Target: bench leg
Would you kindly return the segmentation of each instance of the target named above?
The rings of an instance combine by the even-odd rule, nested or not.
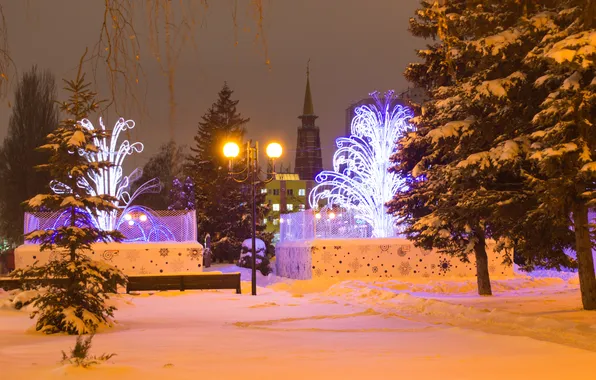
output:
[[[241,287],[240,283],[239,283],[236,289],[236,294],[241,294]]]

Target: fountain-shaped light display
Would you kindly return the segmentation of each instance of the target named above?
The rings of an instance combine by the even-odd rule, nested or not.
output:
[[[136,168],[129,176],[124,176],[122,165],[127,156],[143,151],[143,144],[139,142],[130,143],[129,139],[118,143],[121,133],[134,128],[135,124],[133,120],[127,120],[120,118],[116,123],[114,129],[103,138],[95,137],[92,142],[99,150],[95,153],[85,155],[89,162],[110,162],[110,166],[91,173],[77,184],[81,188],[85,189],[91,196],[106,195],[114,197],[114,203],[119,209],[118,211],[100,212],[96,215],[89,213],[89,223],[103,230],[120,230],[128,238],[124,241],[155,241],[174,240],[172,232],[156,217],[153,211],[145,207],[132,205],[133,201],[140,195],[146,193],[155,193],[161,191],[161,185],[158,179],[151,179],[140,186],[130,195],[130,185],[142,176],[142,169]],[[58,181],[52,181],[49,186],[57,194],[70,193],[71,189],[66,185]],[[88,119],[84,119],[79,122],[81,126],[91,131],[97,130]],[[135,223],[132,219],[132,215],[138,215],[140,224],[134,229]],[[101,117],[99,123],[101,130],[107,131]],[[59,214],[54,224],[60,224],[63,219]]]
[[[328,209],[337,206],[354,212],[355,217],[367,222],[372,228],[372,237],[395,237],[396,219],[388,213],[385,205],[406,182],[396,174],[388,171],[391,164],[390,157],[395,153],[397,140],[411,129],[409,121],[413,114],[406,106],[395,105],[393,91],[388,91],[382,99],[377,92],[371,94],[376,103],[357,107],[351,125],[351,136],[336,139],[337,150],[333,159],[334,171],[323,171],[315,177],[318,183],[309,194],[309,203],[313,209],[317,209],[322,202],[326,201]]]

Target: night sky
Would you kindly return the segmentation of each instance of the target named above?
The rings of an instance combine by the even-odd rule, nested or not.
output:
[[[254,20],[245,5],[239,5],[237,33],[239,44],[235,47],[235,32],[232,20],[232,1],[210,1],[208,10],[195,34],[196,50],[189,43],[180,57],[177,68],[176,97],[178,105],[176,129],[176,142],[189,144],[196,131],[197,122],[215,99],[225,80],[235,92],[233,96],[240,101],[238,108],[242,115],[251,118],[248,128],[248,137],[257,139],[263,145],[271,139],[277,139],[286,149],[282,162],[294,164],[296,132],[304,98],[306,62],[311,59],[311,89],[321,134],[324,167],[330,169],[335,139],[344,130],[345,110],[349,104],[364,98],[373,90],[404,90],[409,86],[401,74],[408,63],[416,60],[414,49],[422,47],[425,41],[413,37],[407,32],[408,18],[412,16],[420,0],[264,0],[265,12],[264,25],[270,65],[265,64],[266,57],[261,41],[255,41],[256,30]],[[10,48],[18,71],[26,71],[34,64],[43,69],[50,69],[58,80],[74,77],[78,61],[86,46],[91,47],[98,39],[103,9],[103,1],[55,0],[1,1],[7,18]],[[123,116],[137,121],[136,132],[131,136],[145,144],[145,152],[131,159],[131,164],[142,166],[161,143],[169,139],[168,114],[168,95],[165,77],[149,53],[145,21],[141,16],[136,25],[143,51],[142,60],[146,75],[147,95],[145,104],[149,113],[132,108]],[[0,139],[5,137],[10,111],[7,103],[13,101],[13,88],[7,98],[0,101]],[[105,115],[111,124],[115,121],[116,113],[110,109]]]

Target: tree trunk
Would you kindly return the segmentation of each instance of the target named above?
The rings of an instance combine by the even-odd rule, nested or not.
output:
[[[474,248],[476,263],[478,294],[487,296],[492,294],[489,272],[488,267],[488,257],[486,251],[486,246],[484,229],[480,227],[476,230],[475,234],[477,241]]]
[[[574,204],[573,215],[576,244],[576,249],[580,287],[583,306],[585,310],[596,310],[596,281],[592,251],[592,246],[590,238],[590,233],[588,223],[588,208],[584,200]]]

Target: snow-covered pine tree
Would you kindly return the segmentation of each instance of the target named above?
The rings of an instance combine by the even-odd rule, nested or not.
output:
[[[93,261],[85,255],[92,243],[100,241],[119,241],[123,236],[117,231],[102,231],[92,224],[89,214],[117,209],[108,195],[91,196],[78,184],[88,173],[109,166],[107,162],[90,162],[86,156],[96,154],[97,148],[92,142],[95,134],[82,126],[77,122],[98,108],[95,97],[79,68],[76,80],[66,81],[65,90],[70,93],[68,101],[60,104],[61,111],[67,115],[58,129],[48,135],[46,144],[38,148],[50,154],[49,162],[37,168],[48,171],[53,179],[67,185],[63,194],[39,194],[24,203],[26,207],[35,211],[65,211],[68,216],[67,223],[54,229],[33,231],[25,236],[26,240],[40,243],[41,250],[55,250],[63,254],[63,258],[49,261],[45,266],[34,265],[24,270],[17,271],[16,276],[44,279],[55,278],[67,278],[66,286],[51,285],[49,290],[36,298],[34,302],[36,308],[31,317],[37,316],[36,330],[50,334],[61,332],[72,334],[94,333],[100,324],[110,325],[115,307],[107,304],[108,292],[114,292],[117,285],[125,285],[125,276],[117,269],[103,262]]]
[[[498,239],[508,238],[507,221],[512,220],[517,207],[527,201],[523,188],[522,159],[514,159],[519,151],[528,148],[528,142],[518,139],[519,132],[531,119],[531,113],[522,106],[533,101],[519,87],[526,79],[525,74],[519,71],[524,57],[548,30],[548,25],[541,24],[541,17],[535,18],[541,7],[528,1],[506,0],[497,2],[483,1],[444,0],[435,2],[421,1],[421,7],[410,21],[410,30],[414,35],[435,40],[427,49],[417,51],[423,62],[410,64],[405,73],[406,79],[427,90],[432,100],[422,105],[420,115],[412,119],[417,129],[399,141],[400,148],[394,158],[396,171],[408,179],[410,187],[397,194],[389,209],[407,221],[406,235],[418,245],[468,260],[470,253],[475,256],[479,295],[491,295],[491,291],[486,244],[488,238]]]
[[[574,232],[583,308],[589,310],[596,310],[596,284],[588,210],[596,205],[596,131],[594,123],[596,119],[596,0],[567,0],[557,2],[557,6],[548,16],[550,25],[549,32],[527,56],[526,62],[534,76],[532,83],[537,92],[545,94],[539,111],[532,120],[529,138],[532,143],[529,158],[538,167],[538,172],[528,173],[528,179],[539,201],[537,208],[544,214],[555,214],[567,219],[571,214]]]
[[[215,259],[222,261],[233,261],[239,258],[242,242],[251,235],[251,194],[249,185],[235,182],[228,174],[228,161],[222,154],[223,145],[228,141],[236,141],[242,146],[246,125],[250,119],[242,117],[236,108],[239,100],[232,100],[233,91],[225,83],[216,100],[199,122],[197,133],[186,166],[186,173],[193,181],[195,185],[196,211],[199,235],[201,239],[208,233],[212,239],[212,249]],[[267,209],[261,206],[264,201],[264,196],[258,191],[257,228],[260,232],[265,228],[261,222]],[[243,151],[235,162],[234,171],[241,171],[245,166]]]

